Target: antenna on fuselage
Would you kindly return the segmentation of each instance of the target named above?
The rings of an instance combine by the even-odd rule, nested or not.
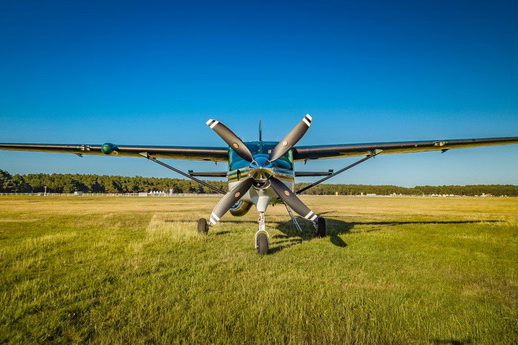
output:
[[[259,140],[261,143],[262,139],[262,123],[260,119],[259,121]]]

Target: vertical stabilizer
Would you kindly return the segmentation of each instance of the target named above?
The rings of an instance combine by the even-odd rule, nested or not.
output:
[[[260,119],[259,121],[259,140],[261,143],[262,139],[262,123]]]

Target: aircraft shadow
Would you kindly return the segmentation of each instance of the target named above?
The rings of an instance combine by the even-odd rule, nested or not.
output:
[[[332,244],[338,247],[344,248],[348,245],[339,235],[349,234],[357,226],[392,226],[414,224],[420,225],[427,224],[472,224],[495,223],[503,222],[500,220],[440,220],[418,221],[374,221],[346,222],[341,220],[330,218],[326,218],[327,237]],[[316,238],[314,228],[310,222],[300,217],[295,217],[302,229],[302,232],[296,229],[291,220],[284,222],[270,222],[270,224],[276,227],[282,234],[279,234],[271,236],[271,242],[270,253],[273,254],[303,242]],[[360,232],[364,233],[383,230],[379,228],[362,229]]]
[[[283,234],[279,234],[271,236],[271,246],[269,252],[273,254],[293,246],[312,239],[315,238],[315,230],[312,224],[304,218],[296,217],[297,221],[302,229],[301,233],[290,220],[286,222],[273,222],[269,223],[275,227]],[[330,218],[326,218],[327,237],[328,237],[331,243],[338,247],[346,248],[347,243],[337,235],[340,235],[349,233],[355,224],[346,222],[339,220]]]

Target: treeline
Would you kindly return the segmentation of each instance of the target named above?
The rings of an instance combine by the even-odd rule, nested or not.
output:
[[[10,175],[7,171],[0,170],[0,192],[29,193],[36,193],[45,192],[45,186],[48,193],[72,193],[76,192],[93,193],[127,193],[150,192],[155,191],[169,193],[207,193],[211,192],[208,188],[201,186],[193,181],[188,180],[164,178],[131,177],[119,176],[97,175],[69,174],[42,174]],[[210,183],[224,190],[228,189],[227,183],[215,181]]]
[[[495,196],[518,196],[518,186],[514,185],[469,185],[463,186],[455,185],[433,186],[418,186],[411,188],[402,187],[391,185],[354,185],[332,184],[321,184],[304,192],[304,194],[313,195],[332,195],[337,193],[340,195],[364,195],[368,194],[383,195],[447,195],[470,196],[490,195]],[[297,189],[300,189],[309,184],[297,184]]]
[[[43,193],[46,185],[48,193],[72,193],[76,192],[91,193],[127,193],[150,192],[154,191],[167,193],[212,193],[209,189],[189,180],[165,178],[130,177],[120,176],[68,174],[44,174],[10,175],[7,171],[0,170],[0,193]],[[455,185],[445,186],[419,186],[408,188],[390,185],[356,185],[334,184],[321,184],[303,193],[309,195],[364,195],[368,194],[385,195],[399,194],[404,195],[455,195],[474,196],[479,195],[508,196],[518,196],[518,185],[475,185],[459,186]],[[210,183],[226,191],[228,187],[227,182],[210,181]],[[303,188],[308,183],[296,183],[296,190]]]

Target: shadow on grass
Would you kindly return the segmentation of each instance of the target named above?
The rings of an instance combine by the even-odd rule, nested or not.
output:
[[[315,238],[315,230],[312,224],[308,221],[298,216],[297,220],[303,232],[297,230],[291,220],[284,222],[277,222],[269,223],[274,225],[282,234],[272,236],[272,245],[269,252],[273,254],[308,240]],[[354,226],[354,223],[350,223],[339,220],[328,218],[326,218],[326,231],[331,243],[338,247],[345,248],[347,244],[339,235],[345,234],[349,233]]]
[[[496,223],[503,222],[500,220],[453,220],[439,221],[435,220],[423,221],[383,221],[347,222],[330,218],[326,218],[326,228],[327,236],[332,244],[338,247],[344,248],[348,245],[339,235],[349,234],[357,226],[392,226],[414,224],[422,225],[425,224],[473,224]],[[273,254],[308,240],[316,239],[315,230],[310,222],[300,217],[296,217],[298,222],[302,229],[302,232],[297,230],[291,220],[287,222],[277,222],[269,223],[274,225],[283,234],[271,236],[272,243],[271,244],[270,253]],[[363,229],[361,232],[372,232],[382,230],[382,228]]]
[[[472,344],[472,343],[471,339],[462,340],[450,339],[443,339],[445,340],[439,339],[433,339],[432,342],[434,344],[442,344],[457,345],[461,345]]]
[[[217,236],[226,235],[232,232],[228,231],[219,231],[217,232],[213,232],[213,235]]]
[[[498,223],[505,222],[502,220],[448,220],[444,221],[430,220],[428,221],[393,221],[371,222],[358,222],[350,223],[356,225],[396,225],[417,224],[475,224],[494,223]]]

